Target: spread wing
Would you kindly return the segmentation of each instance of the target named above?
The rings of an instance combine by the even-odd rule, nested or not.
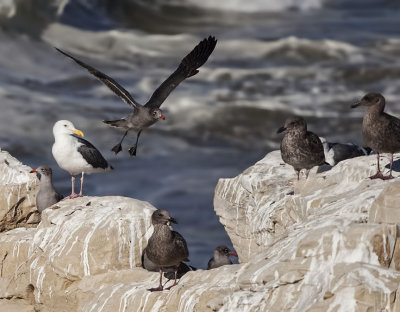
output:
[[[113,79],[100,71],[81,61],[69,54],[57,48],[54,48],[59,52],[75,61],[79,65],[87,69],[89,73],[93,75],[102,82],[112,91],[118,96],[126,103],[135,108],[137,108],[140,104],[135,101],[127,90],[125,89]]]
[[[172,91],[185,79],[195,75],[199,72],[198,69],[200,67],[205,63],[213,51],[216,45],[217,41],[214,36],[209,36],[208,38],[204,39],[186,56],[182,60],[180,64],[176,70],[155,90],[150,99],[145,105],[146,107],[155,108],[159,108]]]

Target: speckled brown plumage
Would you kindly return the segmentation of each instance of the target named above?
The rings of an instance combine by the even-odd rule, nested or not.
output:
[[[315,166],[324,164],[325,160],[324,152],[322,143],[317,135],[307,130],[307,125],[305,120],[300,117],[292,117],[287,119],[284,126],[278,129],[278,134],[286,130],[287,132],[281,142],[280,148],[283,161],[294,167],[297,173],[297,179],[299,179],[299,174],[302,169],[306,169],[306,176],[308,177],[309,170]]]
[[[385,104],[385,98],[379,93],[368,93],[358,102],[352,105],[352,109],[361,105],[368,107],[363,119],[362,128],[362,134],[365,145],[374,150],[377,154],[377,173],[369,178],[373,179],[377,178],[384,179],[393,179],[392,172],[393,154],[400,151],[400,119],[399,119],[384,112]],[[390,172],[388,176],[384,176],[380,170],[379,161],[380,153],[391,153]]]
[[[154,231],[148,242],[146,249],[146,253],[149,260],[156,264],[160,270],[160,283],[158,287],[149,289],[151,291],[156,291],[163,290],[162,281],[163,267],[175,267],[175,280],[173,285],[168,288],[169,289],[176,285],[176,275],[179,264],[183,261],[189,261],[188,257],[189,253],[185,239],[178,232],[171,230],[168,224],[170,222],[177,223],[175,219],[170,217],[166,210],[156,210],[152,215],[152,222],[154,229]]]

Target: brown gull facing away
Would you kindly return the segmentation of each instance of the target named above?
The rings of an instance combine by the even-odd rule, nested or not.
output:
[[[369,107],[368,108],[363,118],[362,129],[364,144],[373,150],[377,153],[377,173],[369,178],[373,179],[379,178],[384,180],[393,178],[392,174],[393,154],[396,152],[400,152],[400,119],[397,118],[384,112],[385,104],[385,98],[379,93],[368,93],[358,102],[350,106],[354,108],[361,105]],[[380,153],[391,153],[390,166],[390,172],[388,176],[384,176],[380,170],[379,160],[380,158]]]
[[[177,284],[177,272],[179,264],[183,261],[189,261],[188,257],[189,253],[185,239],[177,232],[170,229],[169,223],[178,223],[175,219],[169,216],[169,213],[165,210],[156,210],[152,215],[152,222],[154,229],[154,231],[148,242],[146,249],[146,253],[149,260],[156,264],[159,268],[160,274],[160,282],[158,287],[149,289],[151,291],[159,291],[163,290],[162,281],[163,267],[175,267],[175,279],[173,285],[167,288],[168,290]]]
[[[324,151],[322,143],[317,135],[307,130],[307,125],[305,120],[300,117],[290,117],[285,121],[285,125],[278,129],[277,133],[280,133],[286,130],[287,132],[281,142],[280,148],[283,161],[294,167],[294,168],[297,173],[297,180],[299,180],[299,174],[302,169],[306,169],[306,179],[308,176],[310,169],[316,166],[323,165],[325,161]]]

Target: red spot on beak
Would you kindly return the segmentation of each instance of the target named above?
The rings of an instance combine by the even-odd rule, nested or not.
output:
[[[165,116],[163,114],[162,116],[161,114],[160,119],[165,120]]]
[[[31,173],[36,173],[37,171],[38,170],[34,169],[29,172]]]
[[[233,256],[238,257],[237,253],[233,252],[229,252],[229,255]]]

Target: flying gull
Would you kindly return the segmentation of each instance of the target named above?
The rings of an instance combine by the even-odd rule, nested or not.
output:
[[[169,223],[178,223],[175,219],[169,216],[169,213],[165,210],[156,210],[152,215],[152,222],[154,229],[154,231],[148,242],[146,249],[146,253],[149,260],[154,263],[159,267],[160,275],[160,282],[158,287],[149,289],[151,291],[159,291],[163,290],[162,281],[162,274],[165,267],[174,267],[175,279],[173,285],[167,288],[168,290],[177,284],[177,275],[178,267],[182,261],[189,261],[188,257],[189,253],[185,239],[177,232],[170,229]]]
[[[306,121],[300,117],[290,117],[285,121],[285,125],[278,129],[277,133],[280,133],[286,130],[287,132],[281,142],[280,148],[283,161],[294,167],[294,168],[297,173],[297,180],[299,180],[299,174],[302,169],[306,169],[306,178],[308,178],[309,170],[315,166],[323,165],[325,163],[325,159],[323,146],[318,136],[312,132],[308,131]]]
[[[36,206],[39,213],[42,213],[43,210],[55,204],[63,199],[63,195],[59,194],[54,188],[52,182],[52,169],[47,166],[39,166],[38,168],[30,171],[32,173],[36,173],[40,174],[40,186],[39,191],[36,198]]]
[[[363,138],[366,145],[377,153],[377,173],[369,178],[373,179],[379,178],[384,180],[393,178],[392,174],[393,154],[396,152],[400,152],[400,119],[397,118],[384,112],[385,104],[385,98],[379,93],[368,93],[358,102],[350,106],[354,108],[361,105],[369,107],[368,108],[363,118],[362,131]],[[380,158],[380,153],[391,153],[390,166],[390,172],[388,176],[384,176],[380,170],[379,160]]]
[[[76,129],[72,123],[72,122],[65,120],[58,120],[53,127],[53,132],[55,139],[52,149],[53,156],[60,167],[70,173],[71,175],[72,188],[71,195],[65,198],[73,198],[83,196],[83,191],[84,175],[94,173],[108,171],[114,169],[107,162],[98,150],[91,143],[84,139],[82,131]],[[80,194],[75,194],[75,175],[82,173],[81,180]]]
[[[189,54],[184,57],[178,67],[154,92],[146,104],[142,105],[137,102],[126,89],[125,89],[113,79],[100,71],[81,61],[69,54],[57,48],[56,50],[75,61],[76,63],[85,68],[93,75],[101,81],[126,103],[132,107],[133,111],[130,115],[118,120],[105,120],[104,123],[117,128],[123,128],[125,132],[120,142],[111,149],[117,154],[122,150],[122,142],[130,130],[137,130],[136,144],[128,150],[131,156],[135,156],[136,154],[139,137],[142,131],[152,125],[160,119],[166,119],[160,109],[161,105],[173,90],[185,79],[195,75],[199,72],[199,68],[205,63],[215,48],[217,41],[212,35],[207,38],[202,40]]]
[[[212,257],[209,261],[207,268],[208,270],[216,268],[225,265],[231,265],[232,263],[231,258],[230,260],[229,256],[233,256],[238,257],[237,253],[231,251],[227,246],[222,245],[215,248],[213,259]]]

